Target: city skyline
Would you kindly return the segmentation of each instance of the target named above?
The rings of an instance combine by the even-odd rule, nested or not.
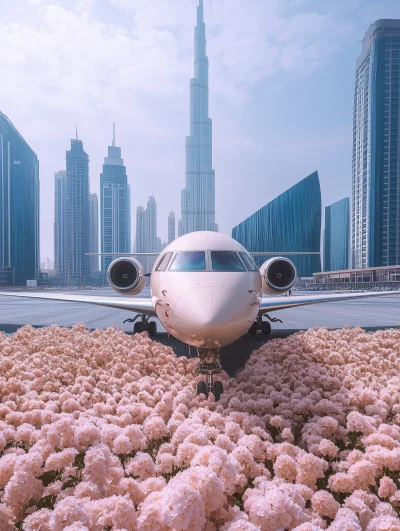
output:
[[[26,4],[26,18],[19,15],[11,4],[4,6],[2,25],[6,45],[22,53],[28,66],[32,54],[40,59],[40,74],[3,58],[3,66],[8,75],[0,90],[0,101],[7,102],[2,108],[32,146],[41,160],[42,190],[42,256],[53,256],[53,194],[51,177],[62,164],[63,147],[76,122],[80,123],[80,134],[91,157],[91,189],[99,194],[99,184],[94,177],[100,173],[103,154],[101,146],[106,145],[112,122],[117,122],[131,186],[136,192],[133,205],[144,203],[152,188],[163,198],[173,185],[178,191],[167,204],[159,203],[160,219],[165,219],[171,209],[178,213],[184,172],[184,156],[182,145],[188,122],[187,80],[192,70],[193,54],[193,30],[197,1],[177,2],[167,8],[156,0],[151,6],[127,8],[104,2],[104,32],[96,24],[99,19],[98,2],[87,5],[85,19],[74,3],[61,2],[55,7],[45,0]],[[369,1],[338,6],[328,2],[308,2],[293,9],[292,2],[269,4],[255,0],[245,13],[236,3],[206,3],[209,45],[211,90],[210,106],[214,124],[214,165],[218,175],[216,197],[220,228],[225,234],[243,218],[293,185],[299,173],[306,174],[316,166],[321,176],[324,207],[350,192],[351,154],[351,121],[354,84],[354,66],[365,31],[374,20],[399,16],[395,2],[385,0],[376,5]],[[147,34],[141,33],[154,50],[153,68],[148,75],[149,55],[137,55],[135,29],[140,21]],[[106,37],[107,18],[114,21],[116,30],[127,28],[123,45],[113,33]],[[89,44],[82,54],[82,44],[90,34],[103,53],[92,54]],[[63,44],[63,27],[80,36],[73,43]],[[110,80],[110,90],[93,90],[101,75]],[[165,40],[161,43],[150,29],[162,23]],[[48,80],[44,65],[54,57],[55,74]],[[123,69],[134,57],[136,71]],[[167,231],[163,224],[161,236],[166,241]],[[111,77],[111,69],[124,74]],[[69,68],[70,73],[66,81],[63,71]],[[268,34],[262,31],[268,19]],[[87,92],[93,94],[89,100],[84,99]],[[160,16],[145,16],[155,11]],[[20,24],[15,34],[14,21]],[[157,147],[157,158],[151,155]],[[146,90],[146,102],[141,96]]]

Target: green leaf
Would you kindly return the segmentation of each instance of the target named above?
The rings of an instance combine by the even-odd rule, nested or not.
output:
[[[59,471],[53,470],[49,470],[37,478],[42,481],[44,487],[46,487],[58,479],[60,479],[61,475]]]
[[[49,495],[42,498],[41,498],[37,504],[37,509],[48,509],[53,510],[55,505],[56,499],[57,496],[53,494],[54,495]]]
[[[69,478],[63,485],[61,490],[65,490],[68,488],[74,487],[75,486],[79,483],[79,479],[77,477],[73,476],[69,476],[70,480]]]
[[[75,456],[74,465],[76,467],[81,470],[84,466],[85,451],[83,450],[82,450]]]

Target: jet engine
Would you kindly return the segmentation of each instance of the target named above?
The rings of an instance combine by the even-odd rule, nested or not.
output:
[[[289,259],[282,257],[275,257],[268,260],[261,266],[260,271],[262,278],[262,282],[263,292],[270,295],[278,295],[288,291],[292,288],[296,281],[296,277],[297,273],[295,265]]]
[[[140,262],[132,258],[122,257],[114,260],[109,266],[107,272],[107,279],[111,288],[118,293],[128,295],[137,295],[144,289],[146,281],[146,277],[143,276],[144,271],[143,266]]]

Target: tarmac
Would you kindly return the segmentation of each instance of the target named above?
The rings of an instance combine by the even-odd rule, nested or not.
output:
[[[221,361],[224,369],[231,375],[236,373],[245,363],[251,353],[267,341],[276,338],[284,338],[300,330],[304,330],[316,326],[325,326],[331,328],[341,328],[346,325],[359,326],[369,331],[398,326],[400,322],[400,295],[377,298],[325,303],[273,312],[273,316],[281,319],[284,323],[272,323],[272,336],[245,336],[233,344],[221,349]],[[25,324],[41,327],[56,324],[60,326],[70,327],[77,323],[84,323],[89,329],[104,328],[114,325],[132,334],[132,324],[128,323],[123,324],[124,320],[135,315],[130,312],[71,302],[66,302],[8,297],[0,297],[0,331],[10,334]],[[158,333],[155,340],[172,347],[177,355],[196,356],[195,348],[191,348],[168,335],[158,321]],[[110,289],[106,288],[99,290],[76,290],[71,292],[80,295],[119,296]],[[145,297],[149,295],[148,291],[140,295]]]

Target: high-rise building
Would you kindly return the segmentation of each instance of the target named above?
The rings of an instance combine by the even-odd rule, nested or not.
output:
[[[154,197],[150,196],[148,200],[147,205],[145,221],[145,239],[147,250],[146,252],[158,252],[157,229],[157,204]]]
[[[176,225],[175,218],[175,212],[171,211],[168,217],[168,243],[170,243],[175,240],[176,236],[175,235],[175,229]]]
[[[67,219],[66,270],[66,285],[81,286],[87,285],[89,278],[89,257],[85,255],[89,252],[90,247],[89,242],[90,196],[89,185],[89,158],[87,154],[84,150],[82,141],[78,139],[78,134],[75,139],[71,139],[71,149],[66,152],[66,184],[67,200],[66,215]]]
[[[400,264],[400,140],[399,99],[400,36],[400,20],[378,20],[368,29],[362,44],[362,53],[357,61],[354,100],[353,125],[352,203],[352,220],[351,237],[352,267],[357,268],[373,267]]]
[[[98,228],[99,224],[98,201],[98,197],[96,193],[90,193],[90,217],[89,228],[90,232],[89,239],[89,253],[99,253],[99,241]],[[99,256],[90,256],[89,263],[90,273],[95,273],[99,271]]]
[[[138,206],[136,213],[136,229],[135,248],[135,252],[144,253],[146,248],[145,241],[145,222],[146,212],[143,206]]]
[[[103,170],[100,176],[101,243],[101,253],[125,253],[130,252],[131,248],[130,235],[130,190],[127,180],[126,168],[121,157],[121,148],[115,146],[115,128],[114,126],[112,146],[108,146],[108,156],[104,158]],[[102,272],[106,272],[110,263],[115,257],[102,257]]]
[[[350,226],[350,199],[347,197],[329,206],[325,207],[325,221],[324,244],[324,271],[332,271],[348,269],[349,265]]]
[[[141,206],[137,207],[136,220],[136,229],[135,252],[140,253],[157,253],[161,251],[161,241],[157,234],[157,205],[154,197],[150,196],[147,203],[147,208],[145,209]],[[150,271],[156,258],[150,257],[139,257],[146,271]]]
[[[311,277],[313,273],[321,271],[320,247],[321,225],[321,193],[318,172],[314,172],[269,203],[248,218],[233,229],[232,236],[250,252],[272,252],[279,256],[281,252],[295,263],[299,277]],[[268,257],[255,257],[256,262],[260,266]],[[291,255],[290,252],[297,253],[319,253],[317,254]]]
[[[11,122],[4,114],[0,112],[0,270],[7,269],[7,283],[11,282],[15,285],[26,285],[26,280],[37,280],[40,270],[39,223],[39,162],[36,155]]]
[[[127,187],[127,247],[128,251],[126,252],[130,252],[132,244],[131,228],[132,224],[131,219],[131,195],[130,186],[128,182]]]
[[[66,279],[66,222],[67,224],[66,209],[67,204],[66,195],[66,171],[61,170],[55,173],[55,180],[54,178],[55,188],[54,213],[55,213],[54,222],[54,257],[56,276],[63,284]]]
[[[197,23],[194,36],[194,48],[195,52],[194,63],[195,76],[190,81],[190,134],[186,139],[186,164],[185,187],[182,191],[181,201],[182,229],[182,234],[201,230],[217,231],[218,227],[215,222],[215,173],[212,167],[212,122],[209,116],[209,99],[208,76],[209,64],[206,52],[206,45],[203,0],[200,0],[197,10]]]

